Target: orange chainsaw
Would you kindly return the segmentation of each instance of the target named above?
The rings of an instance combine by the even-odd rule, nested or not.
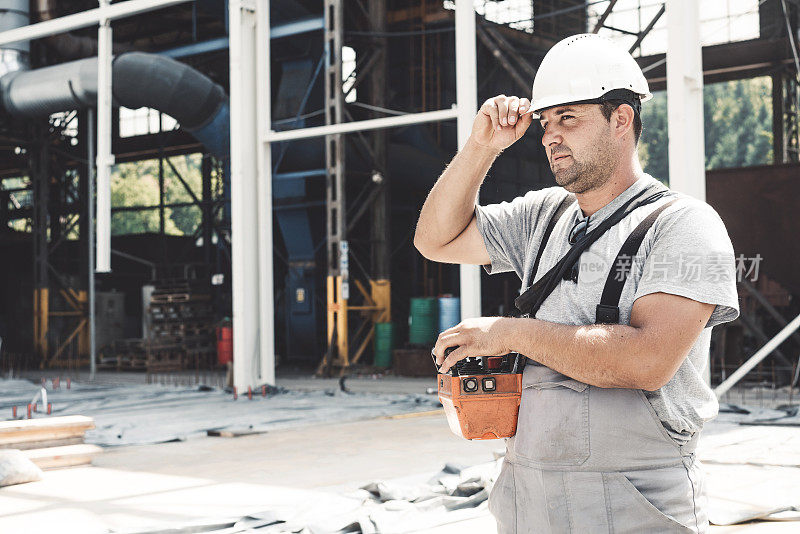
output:
[[[450,429],[455,434],[470,440],[477,439],[495,439],[513,436],[516,431],[518,412],[520,403],[523,357],[515,352],[502,356],[478,357],[469,357],[455,363],[447,373],[437,373],[439,399],[443,406]],[[445,350],[445,357],[457,348],[451,347]]]

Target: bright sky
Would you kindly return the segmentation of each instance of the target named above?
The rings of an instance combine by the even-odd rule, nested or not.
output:
[[[701,45],[708,45],[759,38],[758,0],[700,0],[700,25]],[[663,2],[648,0],[619,0],[606,21],[607,26],[638,32],[645,29],[658,12]],[[666,28],[667,16],[663,14],[641,45],[641,52],[635,51],[634,56],[655,54],[665,52],[667,44]],[[627,35],[604,28],[599,32],[621,42],[627,48],[635,42],[636,37]],[[608,0],[589,6],[589,28],[593,27],[597,19],[606,9]]]
[[[759,34],[758,0],[700,0],[701,36],[702,44],[707,45],[758,38]],[[531,27],[532,10],[536,10],[536,0],[475,0],[476,10],[490,20],[501,23],[517,23],[510,26],[529,31]],[[632,32],[641,32],[658,12],[664,1],[655,0],[618,0],[606,23],[610,26]],[[642,43],[641,49],[634,52],[634,56],[655,54],[666,51],[666,13],[660,19]],[[589,28],[593,28],[598,18],[609,4],[609,0],[588,2]],[[604,28],[600,33],[616,40],[628,48],[635,42],[636,37]],[[451,0],[444,0],[445,7],[452,9],[455,3]]]

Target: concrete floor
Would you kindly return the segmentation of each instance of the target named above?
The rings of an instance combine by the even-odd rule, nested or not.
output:
[[[0,489],[0,532],[7,534],[42,532],[103,532],[106,527],[121,529],[143,528],[157,522],[183,524],[207,518],[234,517],[260,511],[286,509],[311,496],[306,490],[323,491],[337,496],[369,482],[437,473],[447,461],[471,465],[493,460],[493,451],[503,448],[503,441],[468,442],[451,435],[442,412],[391,417],[339,424],[324,425],[236,438],[205,438],[153,445],[111,448],[94,460],[93,467],[49,471],[43,481]],[[439,534],[494,531],[494,522],[487,513],[480,518],[450,525],[430,531]]]
[[[468,442],[453,435],[449,430],[442,411],[431,413],[412,414],[354,422],[307,427],[287,431],[231,438],[205,438],[183,442],[112,448],[92,462],[96,467],[179,476],[194,476],[222,482],[235,482],[259,484],[278,484],[289,488],[324,490],[340,492],[356,489],[362,485],[376,480],[396,478],[419,473],[436,473],[447,461],[470,465],[493,460],[492,451],[504,449],[503,440]]]
[[[236,438],[203,438],[152,445],[109,448],[94,460],[92,467],[50,471],[43,481],[0,489],[0,531],[4,534],[51,532],[91,534],[112,528],[120,530],[142,529],[157,524],[186,524],[208,518],[229,518],[266,510],[287,510],[309,501],[322,492],[334,499],[371,481],[431,476],[449,462],[472,465],[493,460],[493,452],[503,448],[503,441],[467,442],[451,434],[441,410],[336,424],[317,425]],[[367,392],[422,393],[433,384],[431,378],[367,377],[349,379],[346,384],[350,390]],[[726,527],[712,527],[711,534],[748,533],[776,534],[800,531],[799,522],[766,522]],[[485,509],[480,517],[428,530],[433,534],[496,533],[494,521]],[[314,379],[304,375],[279,376],[278,385],[293,389],[336,389],[337,379]],[[97,378],[113,383],[135,383],[144,376],[128,373],[103,373]],[[773,454],[768,443],[760,446],[762,455]],[[730,454],[737,462],[746,460]]]
[[[228,518],[266,510],[287,510],[316,495],[308,491],[339,495],[372,481],[435,474],[447,461],[471,465],[489,461],[503,445],[502,441],[465,442],[451,434],[441,413],[427,413],[317,426],[236,438],[203,438],[180,442],[112,448],[94,460],[94,467],[49,471],[43,481],[0,489],[0,532],[7,534],[49,532],[100,533],[109,527],[122,530],[150,527],[155,523],[184,524],[210,518]],[[429,530],[433,534],[495,533],[494,521],[486,511],[480,517]],[[756,533],[775,534],[799,531],[797,522],[771,522],[727,527],[712,527],[711,533]]]

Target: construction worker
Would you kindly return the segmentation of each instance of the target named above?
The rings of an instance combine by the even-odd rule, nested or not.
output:
[[[508,439],[505,459],[488,501],[500,533],[705,532],[708,527],[702,490],[703,475],[694,453],[703,424],[717,415],[718,402],[703,377],[708,365],[711,327],[738,317],[734,252],[722,220],[707,203],[673,192],[642,170],[636,151],[641,130],[640,105],[652,96],[641,70],[629,54],[601,35],[585,34],[563,39],[546,54],[536,75],[531,99],[501,95],[484,101],[475,119],[469,139],[436,182],[422,208],[414,243],[426,258],[439,262],[483,265],[488,274],[515,271],[527,290],[595,229],[603,230],[530,317],[472,317],[441,333],[433,351],[443,373],[464,357],[501,355],[515,352],[526,356],[516,436]],[[496,157],[525,133],[535,119],[544,129],[542,140],[557,186],[530,192],[509,202],[484,206],[475,205],[480,185]],[[608,302],[604,290],[619,283],[615,302]],[[633,243],[626,265],[622,253]],[[447,348],[457,348],[445,358]]]

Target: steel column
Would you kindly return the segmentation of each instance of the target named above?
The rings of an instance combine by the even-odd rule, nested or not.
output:
[[[387,281],[390,277],[390,227],[391,213],[389,177],[387,172],[386,149],[386,130],[375,130],[372,135],[372,147],[374,155],[373,166],[373,186],[378,188],[372,207],[372,257],[371,274],[374,279]],[[386,106],[387,39],[383,37],[375,37],[372,49],[374,61],[369,77],[369,92],[370,104],[382,108]],[[370,0],[368,6],[371,31],[380,34],[386,31],[386,0]],[[378,118],[377,111],[372,117]],[[363,76],[362,72],[356,75]]]
[[[98,56],[97,151],[97,195],[96,232],[97,236],[96,255],[96,272],[110,272],[111,268],[111,227],[110,176],[114,158],[112,152],[112,31],[109,19],[105,18],[100,20],[98,32]],[[110,5],[110,0],[100,0],[101,12]]]
[[[256,12],[256,46],[255,51],[256,93],[256,109],[257,135],[252,141],[257,158],[257,173],[258,259],[258,285],[259,309],[258,324],[259,340],[258,383],[275,385],[274,315],[273,262],[272,168],[271,145],[258,142],[271,127],[271,74],[270,4],[269,0],[258,0]]]
[[[783,85],[782,89],[783,101],[783,157],[785,163],[800,161],[800,82],[794,72],[783,77]]]
[[[784,138],[784,103],[783,80],[784,76],[783,69],[771,75],[772,87],[772,121],[773,143],[773,164],[781,164],[787,162],[786,153],[786,148]]]
[[[475,11],[471,0],[456,0],[455,21],[456,75],[458,149],[461,150],[465,145],[470,135],[472,126],[477,110],[476,41]],[[479,317],[481,313],[480,267],[473,265],[460,265],[460,276],[461,319]]]
[[[96,324],[95,301],[95,244],[94,240],[95,236],[94,224],[95,212],[95,148],[94,113],[93,109],[89,108],[86,115],[87,135],[87,148],[88,154],[87,159],[88,177],[86,202],[87,206],[87,222],[85,226],[87,230],[88,252],[88,296],[89,318],[90,358],[90,380],[94,380],[96,372]]]
[[[703,106],[703,79],[700,38],[699,5],[693,0],[667,0],[667,22],[668,44],[666,56],[667,60],[667,84],[670,188],[688,194],[705,202],[705,168]]]
[[[256,68],[254,55],[256,48],[256,23],[255,4],[246,0],[229,0],[230,38],[230,123],[232,258],[232,281],[234,356],[233,364],[234,386],[242,390],[256,385],[259,343],[259,255],[258,220],[257,175],[257,129],[254,111],[256,107]]]
[[[212,239],[214,228],[214,224],[213,197],[211,179],[212,165],[211,156],[208,154],[204,154],[201,162],[202,184],[202,202],[201,206],[202,212],[202,233],[204,256],[205,263],[210,267],[212,263],[211,253],[212,247]]]
[[[329,292],[327,296],[329,324],[334,320],[330,315],[335,313],[335,324],[338,331],[337,342],[338,361],[348,366],[347,303],[349,292],[348,245],[346,239],[345,217],[346,211],[345,186],[345,157],[344,138],[341,132],[326,136],[325,142],[327,175],[326,182],[326,235],[328,270],[328,279],[335,279],[335,284],[328,283],[328,288],[335,288],[333,294]],[[324,46],[325,61],[325,96],[324,101],[326,125],[340,125],[343,121],[342,64],[343,20],[343,8],[341,0],[325,0],[324,5],[325,13]],[[333,339],[329,334],[328,343]]]
[[[30,154],[30,172],[33,194],[33,214],[32,221],[34,272],[34,292],[33,297],[34,329],[34,351],[40,359],[43,366],[47,360],[49,351],[47,338],[49,309],[48,235],[49,170],[49,142],[47,128],[36,127],[32,129],[36,139]]]

